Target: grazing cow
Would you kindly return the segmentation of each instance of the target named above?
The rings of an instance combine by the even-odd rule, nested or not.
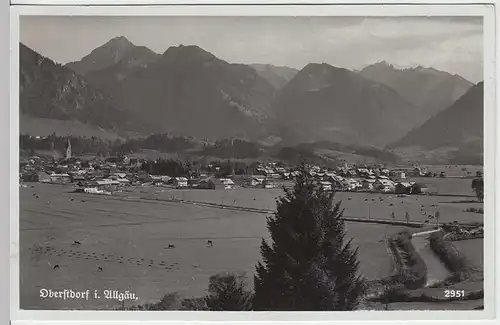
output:
[[[74,241],[73,245],[77,246],[78,248],[81,244],[81,242],[77,241]]]
[[[175,248],[175,245],[171,244],[169,244],[167,248],[170,249]]]
[[[36,199],[39,199],[39,197],[40,196],[36,195]]]
[[[58,269],[59,268],[59,264],[58,266],[57,264],[53,266],[53,269]]]
[[[207,242],[207,246],[209,247],[213,247],[213,243],[212,240],[208,240]]]
[[[101,272],[103,270],[101,266],[98,267],[98,272]]]

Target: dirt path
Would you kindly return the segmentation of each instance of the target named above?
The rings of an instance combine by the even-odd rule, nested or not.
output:
[[[431,233],[436,231],[417,233],[412,236],[412,243],[415,249],[424,261],[427,267],[427,278],[426,287],[430,286],[435,283],[442,281],[449,277],[451,274],[445,266],[432,250],[429,245],[428,236]]]

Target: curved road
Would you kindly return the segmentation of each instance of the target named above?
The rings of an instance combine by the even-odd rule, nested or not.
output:
[[[417,252],[422,258],[427,268],[427,281],[425,286],[427,287],[437,282],[443,281],[451,275],[449,271],[441,261],[432,250],[430,247],[428,239],[428,235],[434,231],[429,231],[431,232],[414,233],[411,240],[414,247]]]

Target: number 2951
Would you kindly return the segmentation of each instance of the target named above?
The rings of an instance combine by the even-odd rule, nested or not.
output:
[[[464,297],[465,295],[465,291],[463,290],[445,290],[445,298],[457,298]]]

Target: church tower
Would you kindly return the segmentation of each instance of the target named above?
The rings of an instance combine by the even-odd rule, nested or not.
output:
[[[66,151],[66,159],[67,159],[71,158],[72,154],[71,144],[70,141],[69,136],[68,139]]]

